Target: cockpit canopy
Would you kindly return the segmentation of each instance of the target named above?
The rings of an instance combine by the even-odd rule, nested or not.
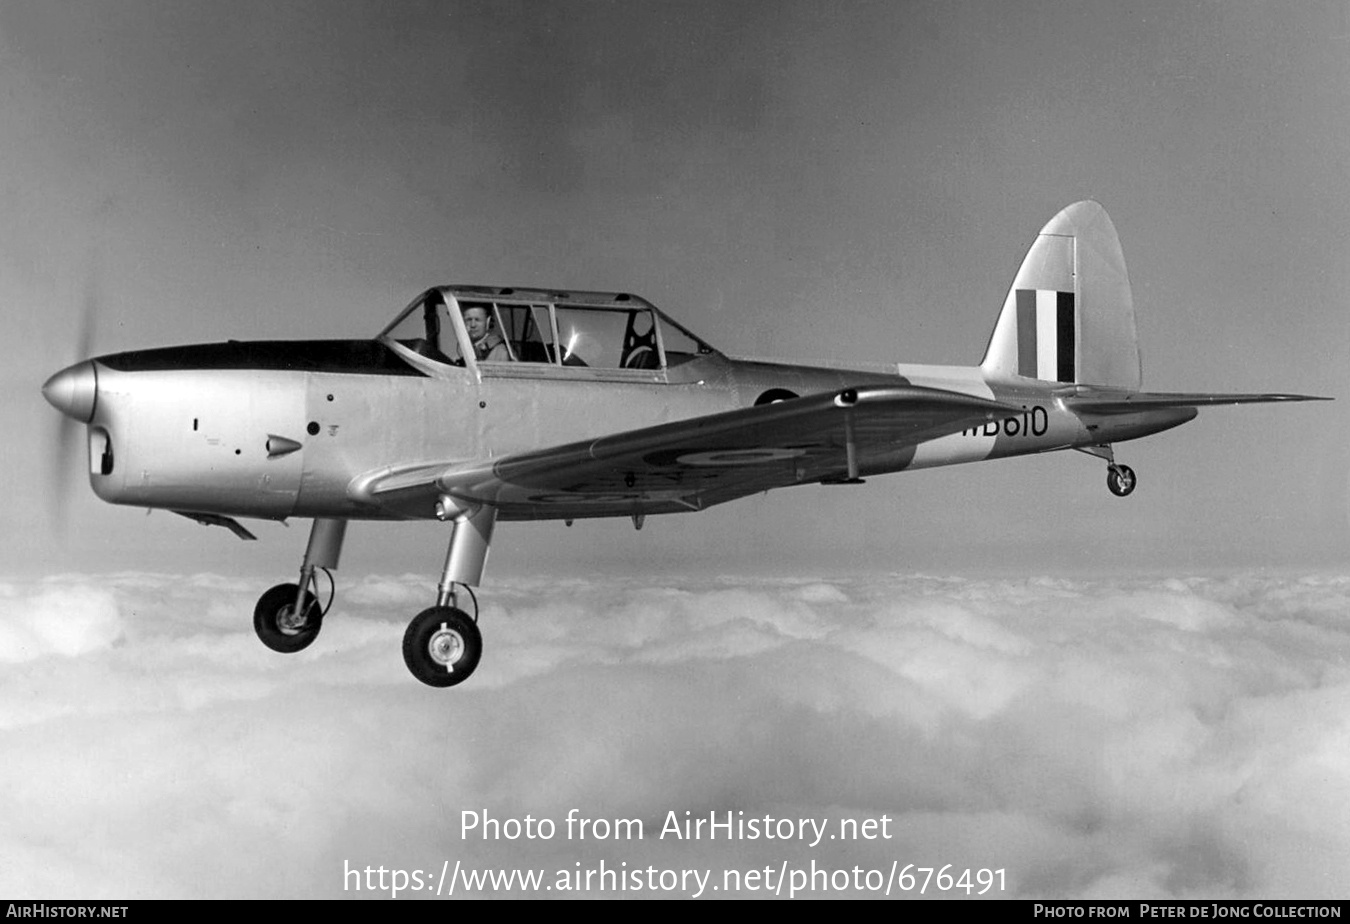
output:
[[[665,370],[716,351],[639,297],[620,293],[569,292],[468,286],[435,287],[419,296],[378,336],[388,344],[400,346],[435,364],[465,366],[467,361],[490,368],[503,368],[506,363],[525,363],[543,367],[585,367],[601,370]]]

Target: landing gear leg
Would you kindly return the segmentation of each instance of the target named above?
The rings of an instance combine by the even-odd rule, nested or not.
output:
[[[1084,447],[1078,447],[1080,451],[1106,460],[1108,464],[1107,485],[1111,493],[1119,497],[1127,496],[1133,492],[1137,484],[1137,479],[1133,470],[1128,466],[1116,463],[1112,446],[1108,443],[1094,446]]]
[[[418,614],[409,624],[403,642],[404,660],[411,673],[423,683],[437,687],[453,686],[467,680],[478,664],[482,650],[482,641],[475,617],[471,617],[458,606],[458,588],[475,586],[480,582],[496,518],[496,508],[491,506],[463,506],[449,497],[443,497],[437,507],[438,517],[452,521],[452,531],[438,589],[436,605]]]
[[[348,521],[337,519],[315,519],[300,573],[300,583],[277,585],[263,594],[255,607],[254,628],[261,641],[272,650],[285,653],[300,651],[314,641],[320,631],[324,614],[313,591],[315,569],[336,569]]]

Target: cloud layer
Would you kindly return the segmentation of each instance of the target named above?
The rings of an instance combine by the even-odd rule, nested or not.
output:
[[[703,584],[569,581],[500,582],[484,602],[485,661],[466,686],[438,692],[414,682],[400,660],[402,629],[431,593],[422,577],[349,577],[317,643],[297,656],[273,654],[254,638],[249,619],[259,588],[214,576],[121,575],[94,579],[75,576],[0,586],[0,856],[0,892],[29,897],[344,896],[344,868],[441,870],[441,864],[549,870],[608,866],[722,869],[926,866],[1005,870],[1008,897],[1305,897],[1341,895],[1350,851],[1350,577],[1327,576],[1104,580],[968,579],[910,576],[783,580],[719,578]],[[801,841],[657,838],[667,815],[725,813],[838,822],[887,816],[889,838]],[[560,827],[553,840],[461,837],[462,811],[502,820],[551,819]],[[591,820],[642,819],[644,840],[567,840],[561,828],[570,808]]]

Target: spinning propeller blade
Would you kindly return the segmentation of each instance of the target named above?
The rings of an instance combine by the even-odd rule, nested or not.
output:
[[[92,413],[91,370],[83,374],[76,372],[78,367],[70,365],[50,378],[43,387],[43,395],[61,414],[52,437],[52,462],[48,470],[49,477],[46,487],[49,520],[60,534],[64,534],[68,525],[68,497],[79,488],[87,451],[84,447],[83,425],[74,412],[87,402]],[[86,285],[74,338],[72,364],[86,360],[92,352],[98,299],[95,280],[91,277]]]

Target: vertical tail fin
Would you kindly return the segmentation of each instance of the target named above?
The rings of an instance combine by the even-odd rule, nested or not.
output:
[[[980,368],[987,378],[1007,379],[1021,377],[1060,382],[1140,389],[1141,373],[1133,303],[1123,255],[1116,231],[1104,209],[1094,201],[1080,201],[1064,209],[1046,224],[1027,253],[1011,285]]]

